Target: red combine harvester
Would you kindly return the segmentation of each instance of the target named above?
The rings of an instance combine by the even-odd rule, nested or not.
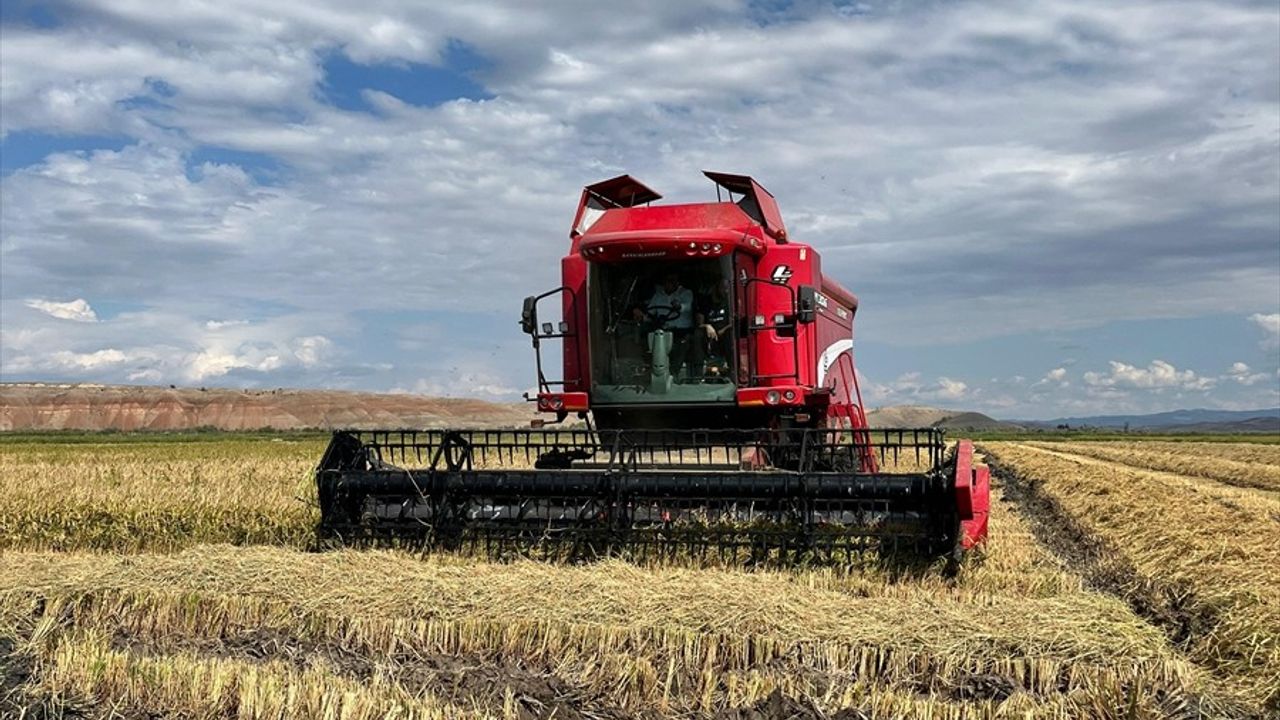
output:
[[[651,205],[661,196],[628,175],[585,187],[573,222],[570,251],[561,261],[562,287],[524,300],[520,324],[532,338],[537,368],[537,409],[560,422],[574,415],[586,421],[585,429],[493,431],[336,431],[317,473],[324,535],[345,540],[375,538],[407,539],[441,547],[480,546],[493,552],[516,548],[559,557],[708,555],[741,562],[848,562],[868,553],[931,555],[970,549],[986,539],[989,490],[987,467],[973,464],[972,443],[963,440],[948,449],[940,429],[870,429],[864,412],[852,352],[857,297],[822,271],[820,253],[806,244],[791,241],[773,196],[749,176],[706,172],[717,188],[717,203]],[[548,380],[541,352],[548,341],[562,345],[563,377]]]

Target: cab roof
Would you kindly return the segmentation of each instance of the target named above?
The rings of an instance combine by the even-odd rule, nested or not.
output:
[[[570,233],[571,238],[606,230],[594,227],[609,215],[611,231],[623,230],[617,225],[634,226],[636,230],[660,230],[707,231],[717,229],[744,231],[753,225],[763,230],[760,239],[768,238],[779,243],[787,243],[787,233],[774,196],[750,176],[704,171],[704,175],[716,183],[718,196],[723,189],[729,197],[725,202],[651,206],[663,196],[629,175],[622,175],[584,187]],[[629,212],[609,212],[615,210],[629,210]]]

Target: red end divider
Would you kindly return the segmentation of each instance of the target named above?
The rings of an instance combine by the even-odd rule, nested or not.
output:
[[[956,477],[955,488],[957,508],[960,521],[960,545],[963,550],[968,550],[984,542],[987,538],[990,497],[989,468],[985,465],[973,465],[973,441],[961,440],[956,451]]]

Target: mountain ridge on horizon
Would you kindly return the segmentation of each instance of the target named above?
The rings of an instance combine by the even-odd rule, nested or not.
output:
[[[1177,427],[1206,424],[1242,422],[1259,418],[1274,419],[1280,424],[1280,407],[1245,410],[1225,410],[1206,408],[1186,408],[1149,413],[1107,414],[1056,417],[1051,419],[1039,420],[1020,418],[1001,418],[976,411],[915,404],[881,406],[869,409],[867,413],[869,418],[883,415],[917,417],[923,421],[915,424],[931,425],[946,419],[969,414],[982,415],[998,422],[1030,428],[1051,428],[1061,425],[1099,427],[1123,427],[1127,422],[1131,428]]]
[[[1122,427],[1127,424],[1132,428],[1174,427],[1212,423],[1229,423],[1246,421],[1257,418],[1276,419],[1280,420],[1280,408],[1261,408],[1253,410],[1223,410],[1204,408],[1189,408],[1152,413],[1099,415],[1063,417],[1042,421],[1011,421],[1022,424],[1038,426],[1055,426],[1060,425],[1102,427]]]
[[[346,425],[406,426],[464,422],[510,425],[524,424],[533,415],[523,403],[497,403],[471,398],[444,398],[402,393],[320,389],[208,388],[47,382],[0,382],[0,429],[137,429],[168,430],[210,426],[228,429],[327,427]],[[1280,432],[1280,407],[1245,410],[1182,409],[1155,413],[1081,416],[1039,420],[1001,420],[977,411],[908,404],[876,407],[866,413],[872,427],[936,427],[954,430],[1008,431],[1053,429],[1064,424],[1073,428],[1188,429],[1212,432],[1229,431]]]
[[[531,407],[523,403],[497,403],[478,399],[340,390],[257,389],[22,382],[0,384],[0,431],[82,430],[87,431],[180,431],[206,428],[229,431],[288,430],[354,428],[516,427],[526,425],[534,416]]]

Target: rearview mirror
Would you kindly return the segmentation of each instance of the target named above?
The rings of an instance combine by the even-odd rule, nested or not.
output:
[[[529,296],[524,299],[520,323],[523,332],[531,335],[535,333],[537,328],[537,319],[536,306],[537,300],[536,296]]]
[[[796,319],[798,323],[805,324],[812,323],[815,319],[817,303],[817,292],[815,287],[811,285],[802,285],[798,288],[797,299],[797,306]]]

